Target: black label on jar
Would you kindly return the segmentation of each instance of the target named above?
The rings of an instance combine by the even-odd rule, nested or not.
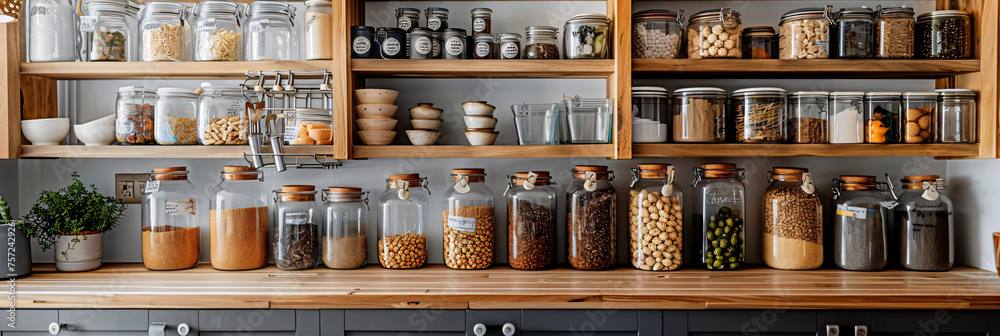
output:
[[[394,56],[398,54],[401,50],[401,46],[400,42],[395,38],[391,37],[387,37],[382,44],[382,48],[385,54],[389,56]]]
[[[484,32],[484,31],[486,27],[486,20],[483,18],[475,18],[473,21],[473,30],[476,32]]]
[[[491,43],[485,42],[481,42],[476,44],[475,51],[477,57],[482,58],[488,57],[490,55],[491,47]]]
[[[432,50],[432,46],[431,39],[427,37],[418,37],[413,41],[413,45],[414,49],[418,54],[425,55],[429,54]]]
[[[367,37],[363,36],[358,36],[352,41],[352,46],[354,53],[359,54],[363,54],[367,53],[370,49],[371,45],[371,41]]]
[[[463,38],[457,37],[451,37],[446,41],[445,48],[449,55],[455,56],[459,56],[463,54],[465,49],[465,42]]]
[[[519,46],[515,43],[504,43],[501,47],[501,53],[504,58],[510,58],[508,59],[518,58],[519,54]]]
[[[429,30],[438,31],[441,27],[441,22],[440,18],[436,17],[430,17],[427,22]]]
[[[405,30],[409,30],[412,26],[412,22],[410,18],[408,17],[399,17],[397,21],[397,28]]]

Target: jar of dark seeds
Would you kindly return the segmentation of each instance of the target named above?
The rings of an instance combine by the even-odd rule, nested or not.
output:
[[[556,221],[557,191],[551,186],[555,184],[547,171],[517,172],[512,176],[508,176],[509,184],[506,192],[508,220],[508,261],[510,266],[515,269],[526,270],[534,270],[545,269],[553,266],[556,260]]]
[[[568,262],[573,268],[583,270],[601,270],[611,268],[616,264],[616,193],[613,181],[614,175],[606,166],[586,166],[578,165],[573,170],[573,180],[567,188],[567,210]]]
[[[876,24],[877,30],[875,35],[876,39],[876,58],[914,58],[914,50],[915,23],[913,8],[904,6],[902,7],[896,7],[880,8],[877,12],[877,17]]]
[[[895,223],[900,264],[904,269],[923,271],[946,271],[952,268],[954,260],[954,229],[952,201],[941,192],[946,188],[942,179],[937,175],[916,175],[914,176],[905,176],[901,181],[904,190],[899,199],[899,204],[895,208]]]
[[[557,45],[557,37],[558,29],[550,26],[530,26],[525,29],[525,42],[523,54],[523,59],[559,59],[560,55]]]
[[[632,180],[628,204],[629,213],[630,255],[630,262],[635,268],[643,270],[662,271],[676,270],[682,265],[683,237],[683,193],[674,183],[674,166],[667,164],[640,164],[632,170]]]
[[[874,176],[850,176],[844,175],[834,180],[833,195],[834,212],[833,219],[833,255],[836,266],[842,269],[854,271],[878,271],[885,268],[887,261],[887,231],[886,226],[887,212],[882,203],[891,200],[878,189],[885,189],[885,183],[877,183]]]
[[[695,167],[694,192],[697,198],[694,210],[694,223],[701,228],[695,231],[698,236],[695,241],[699,243],[699,252],[703,267],[710,270],[733,270],[741,268],[745,259],[745,193],[744,170],[731,163],[712,163]]]
[[[834,14],[836,24],[832,38],[832,55],[836,58],[874,58],[874,34],[875,30],[874,15],[874,11],[867,7],[858,7],[856,8],[843,8]]]
[[[748,143],[780,143],[786,141],[786,133],[787,119],[785,107],[787,103],[786,93],[784,89],[778,88],[747,88],[734,91],[732,95],[732,103],[735,122],[736,139],[741,142]]]
[[[774,167],[770,173],[770,183],[763,197],[762,248],[762,258],[769,267],[790,270],[805,270],[819,268],[823,262],[823,218],[822,203],[806,168]]]
[[[971,18],[967,12],[959,10],[944,10],[918,15],[916,25],[916,43],[917,57],[922,58],[945,59],[966,59],[972,57],[972,25]]]
[[[900,92],[869,92],[865,94],[864,102],[865,108],[865,142],[882,144],[887,143],[899,143],[899,116],[901,111],[902,101]]]
[[[286,185],[275,191],[276,225],[274,229],[273,256],[276,265],[279,269],[288,271],[312,269],[319,264],[321,252],[320,243],[321,230],[319,224],[321,217],[317,209],[315,186],[297,185]]]
[[[795,143],[820,144],[828,142],[828,114],[829,92],[821,91],[800,91],[789,94],[788,98],[789,112],[788,133],[790,142]]]

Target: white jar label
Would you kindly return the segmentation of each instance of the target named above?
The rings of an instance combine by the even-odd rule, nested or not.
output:
[[[286,213],[284,217],[284,224],[291,225],[298,225],[307,224],[309,215],[306,213]]]
[[[473,30],[476,32],[484,32],[486,27],[486,20],[483,18],[475,18],[473,21]]]
[[[206,18],[208,19],[199,20],[197,23],[197,31],[201,32],[208,31],[214,31],[217,27],[217,23],[215,18]]]
[[[419,54],[426,55],[430,53],[432,48],[431,39],[427,37],[419,37],[413,41],[414,50]]]
[[[291,143],[295,141],[298,137],[299,131],[299,125],[297,124],[293,126],[285,126],[285,128],[283,140],[287,143]]]
[[[448,54],[454,56],[461,56],[464,52],[465,46],[465,42],[462,38],[453,36],[447,39],[445,46],[445,48]]]
[[[196,203],[196,199],[192,198],[185,201],[169,201],[165,202],[165,213],[171,215],[196,215],[196,211],[195,209]]]
[[[145,183],[145,188],[144,193],[151,193],[159,191],[159,181],[149,181]]]
[[[354,53],[359,54],[363,54],[367,53],[370,49],[371,45],[371,41],[366,37],[362,36],[358,36],[352,41],[352,46]]]
[[[255,21],[252,21],[249,25],[249,29],[251,33],[256,33],[261,32],[268,29],[269,25],[270,27],[269,19],[259,19]]]
[[[80,32],[95,32],[97,27],[97,22],[100,16],[80,16]]]
[[[470,218],[454,216],[448,216],[448,224],[449,228],[455,230],[463,232],[476,232],[476,218]]]
[[[440,18],[436,17],[432,17],[428,18],[428,28],[434,31],[440,30],[441,26],[441,22]]]
[[[157,31],[161,30],[163,23],[162,23],[158,21],[149,21],[147,22],[143,22],[141,27],[143,31]]]
[[[409,30],[412,26],[412,22],[410,18],[406,17],[399,17],[397,21],[397,28],[405,30]]]
[[[836,214],[840,216],[855,218],[860,219],[866,219],[868,210],[867,208],[857,207],[848,206],[844,204],[838,204],[837,207]]]
[[[491,49],[491,43],[485,42],[479,42],[481,43],[476,43],[476,46],[475,50],[476,56],[481,58],[489,56]]]
[[[508,59],[518,58],[520,50],[516,43],[504,43],[501,47],[501,52],[504,58],[510,58]]]
[[[397,55],[401,50],[401,44],[397,39],[392,37],[388,37],[383,41],[382,45],[382,49],[385,55],[392,56]]]

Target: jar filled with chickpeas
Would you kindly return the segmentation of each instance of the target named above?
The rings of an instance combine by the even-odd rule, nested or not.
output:
[[[824,59],[829,58],[829,29],[833,22],[829,17],[829,11],[824,8],[801,8],[784,13],[780,21],[778,54],[780,59]]]
[[[741,45],[742,31],[743,27],[739,12],[727,7],[702,11],[695,14],[690,18],[687,32],[688,44],[688,58],[692,59],[715,58],[742,58]]]
[[[483,269],[491,267],[494,253],[494,196],[491,190],[485,185],[485,169],[477,168],[452,169],[451,176],[455,184],[445,192],[443,199],[443,238],[444,260],[445,265],[453,269]]]
[[[683,237],[683,193],[674,183],[674,167],[669,164],[639,164],[636,168],[632,168],[632,179],[629,202],[629,229],[631,240],[630,248],[631,264],[635,267],[642,270],[663,271],[674,270],[680,267],[682,263]]]
[[[427,245],[426,232],[428,199],[430,194],[427,188],[427,180],[416,174],[389,175],[386,181],[387,187],[378,200],[378,234],[377,251],[380,264],[385,268],[416,268],[423,267],[427,259]]]

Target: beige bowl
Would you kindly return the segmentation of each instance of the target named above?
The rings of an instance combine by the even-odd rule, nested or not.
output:
[[[394,119],[382,118],[376,119],[357,119],[356,123],[361,131],[390,131],[394,130],[396,125],[398,121]]]
[[[440,131],[421,130],[407,130],[406,133],[412,145],[419,146],[434,145],[441,133]]]
[[[467,128],[495,128],[498,120],[496,118],[488,116],[463,116],[465,123]]]
[[[360,104],[354,107],[360,118],[358,119],[374,119],[383,118],[381,119],[393,118],[399,106],[388,104]]]
[[[399,95],[398,91],[387,89],[358,89],[354,91],[357,99],[360,104],[393,104]]]
[[[466,131],[465,134],[471,145],[476,146],[492,145],[495,141],[498,136],[499,132],[493,131],[494,132],[484,131]]]
[[[410,121],[413,129],[420,130],[440,130],[443,121],[439,119],[411,119]]]
[[[398,132],[392,131],[358,131],[356,132],[361,139],[364,144],[369,145],[388,145],[392,143],[397,133]]]
[[[466,115],[473,116],[488,116],[492,115],[496,107],[488,104],[484,102],[466,102],[461,105]]]
[[[411,119],[439,119],[443,113],[443,109],[434,108],[432,104],[426,103],[419,103],[417,107],[410,108]]]

